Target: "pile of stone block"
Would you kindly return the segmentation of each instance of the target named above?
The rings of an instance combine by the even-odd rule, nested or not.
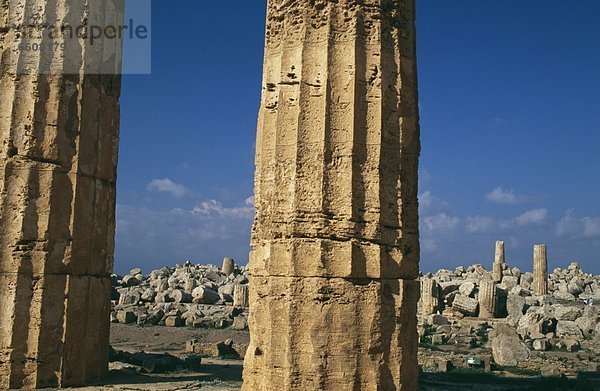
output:
[[[246,267],[236,267],[232,258],[225,258],[221,268],[213,265],[194,265],[190,262],[170,268],[166,267],[143,275],[141,268],[134,268],[125,276],[112,275],[113,288],[111,321],[126,324],[151,325],[161,325],[173,327],[187,326],[209,328],[231,328],[239,330],[247,329],[248,285],[248,276]]]
[[[558,268],[548,275],[547,269],[546,246],[537,244],[534,249],[534,272],[523,272],[518,268],[510,268],[504,258],[504,242],[496,242],[496,257],[492,270],[488,271],[480,264],[457,268],[453,271],[444,269],[421,277],[421,297],[419,305],[420,323],[419,329],[422,346],[461,346],[468,349],[485,348],[492,350],[495,364],[506,366],[516,366],[528,361],[533,352],[557,352],[589,354],[600,354],[600,319],[598,306],[600,302],[600,277],[585,273],[577,262],[571,263],[566,269]]]

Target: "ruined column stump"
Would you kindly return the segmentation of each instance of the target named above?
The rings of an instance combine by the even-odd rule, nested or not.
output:
[[[248,285],[237,285],[234,287],[233,302],[233,306],[237,308],[247,308],[249,305],[249,289]]]
[[[485,280],[480,282],[478,298],[479,304],[479,318],[493,318],[496,316],[498,299],[496,282],[495,284],[493,281]]]
[[[223,260],[222,267],[222,273],[228,276],[235,271],[235,263],[234,259],[225,257]]]
[[[548,295],[548,276],[547,253],[547,249],[546,245],[541,244],[534,246],[534,264],[533,271],[534,277],[532,285],[532,290],[535,295]]]
[[[503,273],[505,266],[505,250],[504,241],[497,241],[495,248],[495,257],[493,265],[492,276],[493,281],[500,284],[503,278]]]
[[[101,0],[92,3],[69,1],[64,2],[11,0],[0,5],[0,190],[0,389],[75,386],[98,381],[108,371],[110,298],[115,226],[115,190],[118,135],[120,76],[87,74],[90,65],[105,66],[120,60],[120,46],[104,46],[99,39],[92,50],[83,38],[62,42],[64,51],[45,58],[39,51],[21,49],[26,45],[41,44],[60,50],[53,43],[39,40],[42,25],[57,25],[57,20],[66,25],[78,26],[84,21],[110,20],[112,24],[122,23],[122,5],[119,1]],[[75,73],[71,67],[75,64],[78,68]],[[22,33],[27,28],[31,34]]]
[[[421,315],[428,316],[433,314],[437,314],[439,309],[439,286],[435,279],[429,278],[421,278],[421,292],[420,297],[421,311]]]
[[[269,0],[263,90],[257,137],[255,192],[256,213],[250,259],[250,344],[244,361],[244,390],[416,390],[418,378],[416,312],[419,293],[419,256],[417,186],[419,135],[415,54],[414,2],[406,0],[326,1],[299,0],[295,1]]]

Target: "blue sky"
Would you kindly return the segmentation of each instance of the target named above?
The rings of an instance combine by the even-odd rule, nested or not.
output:
[[[550,267],[558,267],[576,259],[590,272],[600,273],[600,1],[576,0],[568,4],[554,0],[456,1],[417,0],[420,99],[423,153],[420,178],[422,269],[428,271],[476,263],[491,264],[495,240],[506,240],[508,263],[530,270],[533,243],[548,243]],[[217,262],[230,255],[243,264],[247,259],[253,210],[252,195],[254,140],[261,85],[265,0],[232,0],[224,3],[184,0],[154,0],[152,6],[152,74],[123,76],[121,136],[117,201],[116,271],[123,272],[136,265],[148,269],[190,260],[197,262]]]

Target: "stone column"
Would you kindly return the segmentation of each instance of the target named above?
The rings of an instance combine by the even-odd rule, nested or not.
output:
[[[484,280],[480,282],[478,298],[479,304],[479,318],[495,318],[497,311],[497,306],[498,300],[496,283],[492,281],[488,280]]]
[[[546,245],[539,244],[534,246],[534,269],[533,267],[534,279],[532,285],[532,290],[535,295],[548,295],[548,277],[547,254],[547,249]]]
[[[493,266],[492,277],[495,283],[501,283],[503,276],[503,272],[505,265],[505,254],[504,241],[497,241],[495,249],[495,258]]]
[[[431,278],[422,278],[421,281],[421,315],[428,316],[433,314],[437,314],[439,309],[439,286],[435,280]]]
[[[235,264],[234,259],[230,258],[224,258],[223,260],[222,267],[222,271],[225,275],[229,276],[233,272],[235,268]]]
[[[287,1],[268,0],[268,6],[263,93],[258,126],[255,187],[256,216],[252,234],[250,305],[250,342],[244,365],[244,390],[351,390],[356,389],[417,390],[417,347],[416,310],[419,292],[419,262],[417,179],[419,139],[413,0],[318,1],[308,0]]]
[[[245,308],[249,306],[249,289],[248,285],[236,285],[234,288],[233,302],[233,306],[240,308]]]
[[[123,5],[120,1],[100,0],[88,3],[81,1],[9,0],[0,5],[0,178],[0,388],[38,388],[81,385],[99,380],[108,371],[110,298],[115,226],[115,193],[119,114],[120,77],[114,75],[114,69],[120,67],[120,45],[105,45],[99,38],[92,48],[84,38],[68,40],[58,37],[53,42],[42,38],[44,26],[64,24],[75,27],[85,23],[122,24]],[[113,75],[99,75],[101,68],[112,64]]]

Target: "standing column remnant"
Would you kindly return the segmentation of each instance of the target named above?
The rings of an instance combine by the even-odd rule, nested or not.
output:
[[[248,285],[236,285],[234,288],[233,302],[233,306],[239,308],[245,308],[249,306],[249,289]]]
[[[120,42],[97,39],[92,44],[83,36],[49,36],[62,26],[71,26],[73,31],[81,26],[123,25],[123,2],[118,0],[78,1],[10,0],[0,5],[0,146],[0,389],[49,388],[81,385],[97,381],[108,372],[111,280],[114,247],[116,170],[119,129],[119,113],[120,75]]]
[[[419,139],[414,17],[414,0],[317,1],[309,0],[286,1],[269,0],[262,101],[259,117],[256,156],[255,197],[256,210],[250,258],[250,344],[244,361],[244,390],[351,390],[356,389],[417,390],[417,316],[419,261],[417,182]]]
[[[495,282],[488,280],[484,280],[480,282],[478,298],[479,304],[479,317],[484,318],[494,318],[497,313],[497,304],[498,300],[497,293],[497,287]]]
[[[428,316],[433,314],[437,314],[439,310],[439,286],[435,280],[431,278],[421,278],[421,314],[424,316]]]
[[[229,276],[230,274],[234,272],[235,267],[235,263],[234,259],[225,257],[223,260],[222,267],[222,271],[225,275]]]
[[[505,266],[505,250],[504,241],[497,241],[495,249],[495,259],[493,265],[492,277],[495,283],[499,283],[503,280],[503,273]]]
[[[546,245],[539,244],[534,246],[534,266],[533,270],[534,276],[532,287],[533,293],[536,295],[548,295],[548,276],[547,253],[547,249]]]

